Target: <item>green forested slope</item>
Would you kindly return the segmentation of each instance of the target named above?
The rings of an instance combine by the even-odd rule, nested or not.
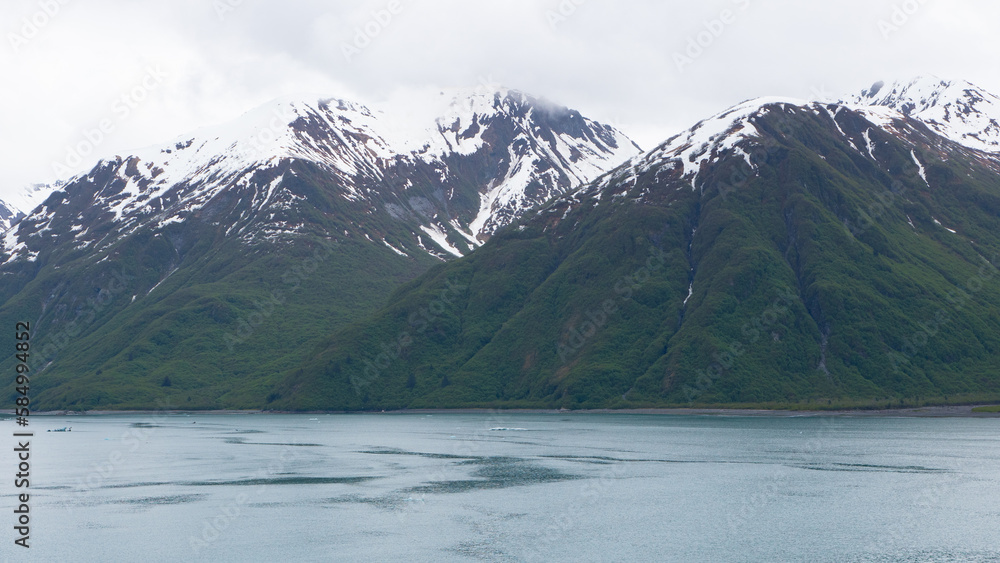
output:
[[[912,123],[906,135],[892,136],[847,111],[834,124],[829,117],[800,108],[756,118],[764,137],[754,156],[756,170],[731,151],[700,171],[695,186],[667,161],[634,177],[628,169],[615,172],[602,190],[558,199],[466,258],[439,267],[399,290],[383,312],[334,334],[302,365],[285,371],[267,407],[295,409],[354,409],[476,406],[537,407],[625,407],[706,404],[876,405],[1000,397],[1000,181],[994,160],[950,144]],[[875,148],[869,155],[857,148],[866,130]],[[925,168],[925,183],[914,158]]]

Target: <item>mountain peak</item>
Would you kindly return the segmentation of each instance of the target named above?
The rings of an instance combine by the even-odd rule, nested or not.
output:
[[[653,150],[632,158],[617,173],[606,175],[595,188],[601,190],[610,185],[622,182],[619,176],[623,172],[636,177],[668,161],[680,172],[680,177],[690,179],[693,189],[697,189],[697,178],[704,165],[711,162],[725,152],[730,150],[743,157],[752,168],[749,151],[744,150],[747,142],[753,142],[763,137],[753,122],[754,118],[774,108],[784,111],[787,106],[802,107],[811,105],[807,101],[785,97],[762,97],[747,100],[699,122],[684,132],[673,136]]]
[[[11,212],[12,217],[4,228],[4,223],[0,222],[0,231],[10,226],[10,222],[16,222],[17,218],[29,213],[40,204],[46,200],[50,194],[62,187],[65,183],[60,181],[52,184],[31,184],[18,191],[6,194],[0,204]]]
[[[908,80],[889,83],[877,82],[860,94],[847,100],[846,104],[863,107],[880,107],[892,109],[906,116],[920,120],[938,133],[968,147],[989,152],[1000,152],[1000,98],[965,80],[943,80],[934,76],[922,76]]]
[[[588,119],[576,112],[503,87],[442,92],[442,97],[403,100],[404,104],[374,111],[363,104],[337,97],[291,96],[273,100],[228,123],[203,128],[165,143],[115,155],[67,182],[74,199],[85,198],[92,221],[106,222],[121,238],[147,225],[155,231],[195,216],[225,216],[226,234],[235,233],[248,241],[272,239],[275,232],[294,236],[303,225],[246,229],[229,227],[255,221],[261,225],[302,204],[306,197],[284,188],[285,173],[294,176],[291,166],[315,166],[329,182],[331,196],[365,208],[364,214],[385,213],[397,221],[422,220],[410,230],[418,245],[436,257],[444,256],[422,242],[428,237],[449,254],[461,254],[470,241],[474,247],[534,206],[593,179],[640,151],[631,140],[613,128]],[[39,231],[60,211],[40,210],[31,232]],[[22,209],[30,219],[37,205]],[[14,239],[3,244],[6,251],[17,245]],[[118,238],[104,239],[103,249]],[[434,234],[419,235],[421,228]]]
[[[21,217],[21,213],[12,205],[0,199],[0,234],[8,229]]]

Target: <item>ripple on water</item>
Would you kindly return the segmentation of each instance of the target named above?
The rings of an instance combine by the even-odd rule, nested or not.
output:
[[[145,506],[166,505],[172,505],[181,504],[199,501],[207,496],[203,494],[181,494],[177,495],[170,495],[121,499],[117,499],[111,502],[113,504],[119,504]]]
[[[317,477],[294,476],[290,477],[270,478],[260,478],[237,480],[213,481],[200,481],[175,483],[179,485],[196,486],[250,486],[273,485],[311,485],[334,484],[357,484],[377,479],[380,477],[372,476]]]
[[[455,546],[446,550],[468,558],[484,561],[497,562],[518,561],[518,559],[503,551],[502,549],[487,542],[462,542]]]
[[[476,456],[466,456],[450,454],[414,452],[395,448],[375,448],[368,450],[361,450],[355,453],[374,455],[399,455],[414,456],[435,459],[450,459],[463,460],[476,459]]]
[[[386,510],[396,510],[408,505],[409,501],[414,503],[415,499],[402,497],[398,495],[389,495],[374,497],[370,497],[358,495],[341,495],[343,496],[328,498],[323,500],[324,504],[334,505],[347,504],[363,504]]]
[[[862,555],[855,558],[843,558],[844,563],[926,563],[930,562],[939,563],[1000,563],[1000,553],[995,552],[943,550],[908,550],[891,553]]]
[[[254,442],[247,442],[245,438],[235,437],[225,438],[222,442],[229,444],[247,445],[274,446],[301,447],[322,447],[322,444],[314,443],[276,443]]]
[[[820,471],[861,472],[880,472],[903,473],[950,473],[945,469],[931,468],[920,466],[902,466],[863,464],[835,463],[829,463],[825,464],[806,464],[790,465],[793,467],[804,469]]]
[[[472,472],[474,479],[435,481],[407,489],[406,492],[423,493],[457,493],[477,490],[505,488],[577,479],[581,477],[537,464],[521,458],[501,457],[483,457],[464,461],[459,465],[474,465],[478,468]]]

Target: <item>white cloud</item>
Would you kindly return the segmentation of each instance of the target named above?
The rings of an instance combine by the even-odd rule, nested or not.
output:
[[[182,0],[156,3],[103,0],[19,0],[0,4],[0,64],[7,88],[1,88],[0,197],[30,182],[52,180],[52,162],[62,162],[104,118],[115,124],[88,159],[163,141],[201,126],[230,119],[270,99],[287,94],[314,92],[377,104],[444,87],[473,87],[484,81],[499,82],[575,108],[594,118],[615,124],[649,148],[701,118],[755,95],[778,95],[811,98],[816,91],[850,94],[878,79],[907,78],[920,73],[967,79],[1000,94],[1000,68],[993,59],[1000,42],[988,27],[1000,17],[1000,7],[973,0],[834,0],[814,4],[785,0],[641,1],[581,0],[413,0],[346,2],[303,0],[280,3],[261,0]],[[168,76],[123,118],[113,110],[115,102],[141,84],[149,67],[161,67]],[[706,45],[680,73],[673,54],[684,53],[692,39]],[[44,12],[54,2],[61,2],[53,15]],[[896,27],[887,36],[880,20]],[[358,51],[345,58],[345,44]]]

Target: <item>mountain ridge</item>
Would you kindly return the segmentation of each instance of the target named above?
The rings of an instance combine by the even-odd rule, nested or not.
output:
[[[566,108],[555,108],[570,119],[570,135],[557,134],[542,138],[533,137],[531,129],[547,130],[534,124],[537,99],[513,90],[502,89],[478,94],[466,101],[452,100],[448,112],[422,131],[402,131],[380,121],[379,116],[361,104],[334,98],[308,102],[302,96],[276,100],[251,111],[233,122],[201,129],[166,142],[99,161],[94,169],[110,165],[121,167],[118,174],[128,185],[113,195],[117,203],[108,206],[115,214],[115,220],[129,222],[132,217],[126,217],[181,185],[199,185],[199,189],[179,196],[187,206],[177,213],[197,212],[211,196],[231,184],[246,183],[249,177],[287,159],[302,159],[329,168],[343,183],[344,197],[364,199],[356,184],[360,180],[376,186],[382,180],[382,168],[422,165],[444,182],[449,175],[448,162],[454,155],[469,156],[483,148],[484,141],[477,133],[499,117],[510,118],[522,132],[520,153],[501,160],[509,172],[494,185],[486,186],[479,209],[472,221],[459,221],[462,225],[427,225],[432,230],[446,232],[453,229],[474,243],[488,236],[520,212],[577,183],[591,179],[639,148],[614,128],[595,123]],[[72,181],[91,177],[92,172],[75,177]],[[450,217],[443,223],[453,223],[458,217]],[[181,215],[164,219],[179,220]],[[60,184],[49,192],[59,191]]]
[[[894,403],[1000,398],[1000,374],[996,369],[999,293],[995,284],[1000,256],[1000,156],[946,137],[913,115],[837,104],[768,99],[743,103],[712,117],[575,191],[553,199],[472,254],[408,284],[381,313],[332,337],[304,366],[287,373],[272,405],[276,408],[336,409],[456,407],[601,408],[729,404],[879,406]],[[451,284],[468,287],[430,326],[406,322]]]
[[[893,109],[906,116],[918,119],[943,136],[971,148],[988,152],[1000,152],[1000,98],[967,81],[961,80],[943,80],[933,76],[924,76],[905,81],[898,80],[888,85],[884,82],[877,82],[857,96],[848,99],[847,103],[860,107]]]
[[[43,374],[35,388],[39,403],[121,405],[167,391],[188,390],[184,403],[193,407],[247,400],[263,387],[281,363],[299,363],[322,336],[373,311],[400,285],[438,264],[470,252],[500,228],[543,200],[574,187],[577,180],[614,166],[620,150],[638,152],[625,136],[566,108],[534,108],[535,99],[515,91],[485,93],[433,123],[431,141],[391,138],[395,131],[364,106],[334,99],[307,105],[294,100],[263,107],[239,122],[105,160],[52,192],[4,235],[0,271],[0,319],[29,319],[39,340],[35,368]],[[471,224],[479,218],[482,227],[474,233]],[[273,342],[289,343],[275,351]]]
[[[51,197],[18,225],[25,256],[0,268],[5,283],[0,317],[33,318],[60,342],[41,342],[46,364],[37,400],[58,408],[140,408],[163,396],[186,408],[262,408],[284,410],[352,410],[449,407],[602,408],[694,405],[877,406],[999,398],[1000,378],[994,362],[999,351],[1000,154],[971,147],[959,128],[925,123],[918,114],[883,105],[766,98],[739,103],[580,185],[557,171],[534,183],[531,206],[505,200],[495,229],[483,221],[488,236],[476,237],[474,227],[493,188],[524,170],[554,170],[570,147],[542,157],[546,147],[561,147],[559,135],[589,140],[593,151],[608,154],[599,129],[567,110],[535,112],[524,96],[495,96],[488,117],[472,102],[436,124],[442,145],[416,142],[421,147],[446,146],[442,159],[378,153],[360,116],[347,132],[325,126],[339,114],[301,109],[291,135],[318,150],[348,147],[330,158],[356,155],[345,181],[327,163],[282,158],[228,186],[183,221],[168,221],[112,241],[121,218],[143,219],[184,201],[184,195],[157,206],[130,198],[129,182],[144,190],[162,173],[138,159],[116,158]],[[958,107],[939,97],[929,108]],[[371,168],[381,157],[395,167]],[[90,227],[75,221],[90,213]]]

